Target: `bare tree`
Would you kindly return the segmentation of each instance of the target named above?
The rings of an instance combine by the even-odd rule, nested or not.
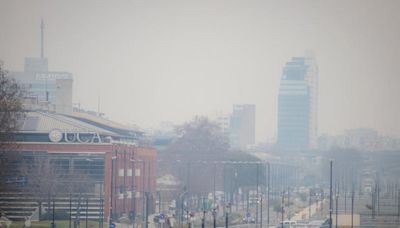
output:
[[[175,158],[187,161],[200,160],[215,160],[224,156],[228,152],[229,148],[228,139],[223,134],[218,125],[205,117],[196,117],[191,121],[183,124],[176,128],[177,138],[167,150],[168,156],[170,158]]]
[[[37,201],[39,206],[39,217],[41,217],[42,207],[43,202],[47,202],[48,206],[50,205],[51,199],[53,199],[62,187],[60,181],[61,175],[55,166],[51,162],[47,154],[37,155],[30,161],[26,161],[22,166],[21,164],[20,172],[27,177],[28,183],[25,189],[27,193],[32,195]]]
[[[9,181],[10,174],[13,170],[17,169],[15,161],[19,161],[20,153],[16,152],[17,147],[15,141],[15,134],[19,127],[19,123],[24,116],[22,105],[23,92],[19,85],[13,80],[7,77],[6,73],[0,60],[0,189],[5,190],[10,186],[5,182]]]
[[[211,191],[214,187],[213,178],[216,177],[216,182],[217,188],[222,189],[224,175],[232,179],[236,168],[231,165],[224,166],[220,164],[217,167],[213,162],[224,161],[239,161],[243,160],[250,161],[257,161],[258,159],[238,151],[231,151],[229,148],[228,138],[222,132],[219,126],[205,117],[196,117],[191,121],[183,124],[176,128],[177,137],[173,142],[166,150],[159,153],[159,156],[163,162],[159,164],[159,169],[160,173],[170,173],[178,177],[186,188],[195,193],[206,193]],[[238,176],[238,184],[242,183],[241,179],[250,180],[256,176],[253,174],[246,178],[244,174],[251,172],[240,168]]]
[[[0,61],[0,151],[9,150],[9,144],[14,141],[14,134],[18,129],[18,124],[23,117],[23,110],[22,105],[23,91],[19,85],[14,80],[7,77],[6,73]]]

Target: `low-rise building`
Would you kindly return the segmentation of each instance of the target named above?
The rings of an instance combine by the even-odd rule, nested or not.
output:
[[[22,219],[27,216],[32,216],[37,219],[54,207],[58,211],[62,211],[70,215],[73,220],[77,220],[86,218],[103,222],[119,219],[124,214],[129,215],[131,220],[144,220],[145,214],[154,211],[156,189],[157,151],[147,143],[142,132],[99,117],[78,113],[64,115],[40,111],[26,112],[25,118],[20,123],[20,129],[15,135],[16,143],[8,151],[1,154],[9,167],[6,175],[0,178],[1,184],[0,194],[5,201],[0,202],[0,209],[11,219],[15,220]],[[14,210],[21,203],[28,206]]]

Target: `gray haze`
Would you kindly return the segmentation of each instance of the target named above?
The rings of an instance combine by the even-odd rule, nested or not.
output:
[[[400,1],[347,1],[231,1],[205,0],[193,1],[93,1],[30,1],[0,0],[0,56],[9,70],[22,70],[24,56],[39,56],[40,32],[39,28],[41,17],[45,22],[45,55],[49,60],[49,69],[55,71],[70,71],[74,77],[74,102],[80,102],[83,107],[97,110],[98,100],[100,96],[100,110],[113,120],[134,123],[144,127],[155,126],[161,121],[183,122],[198,114],[211,115],[218,111],[230,112],[234,103],[253,103],[257,105],[257,140],[261,141],[276,136],[277,108],[277,95],[282,67],[292,56],[301,56],[306,49],[314,49],[319,67],[319,133],[335,134],[349,128],[372,127],[386,134],[400,135],[400,25]]]

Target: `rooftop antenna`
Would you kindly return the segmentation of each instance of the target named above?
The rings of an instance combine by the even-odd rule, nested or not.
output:
[[[44,22],[42,18],[41,21],[41,55],[40,55],[43,60],[44,57]]]

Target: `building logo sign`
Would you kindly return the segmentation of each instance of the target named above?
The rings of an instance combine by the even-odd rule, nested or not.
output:
[[[101,137],[100,136],[98,132],[76,132],[62,131],[58,129],[54,129],[49,132],[49,137],[50,141],[55,143],[62,142],[62,141],[68,143],[102,143]]]
[[[36,80],[48,80],[65,79],[71,79],[71,75],[69,73],[59,72],[40,72],[35,74]]]
[[[60,131],[62,130],[54,129],[49,132],[49,137],[50,141],[56,143],[61,141],[63,137],[63,133]]]

